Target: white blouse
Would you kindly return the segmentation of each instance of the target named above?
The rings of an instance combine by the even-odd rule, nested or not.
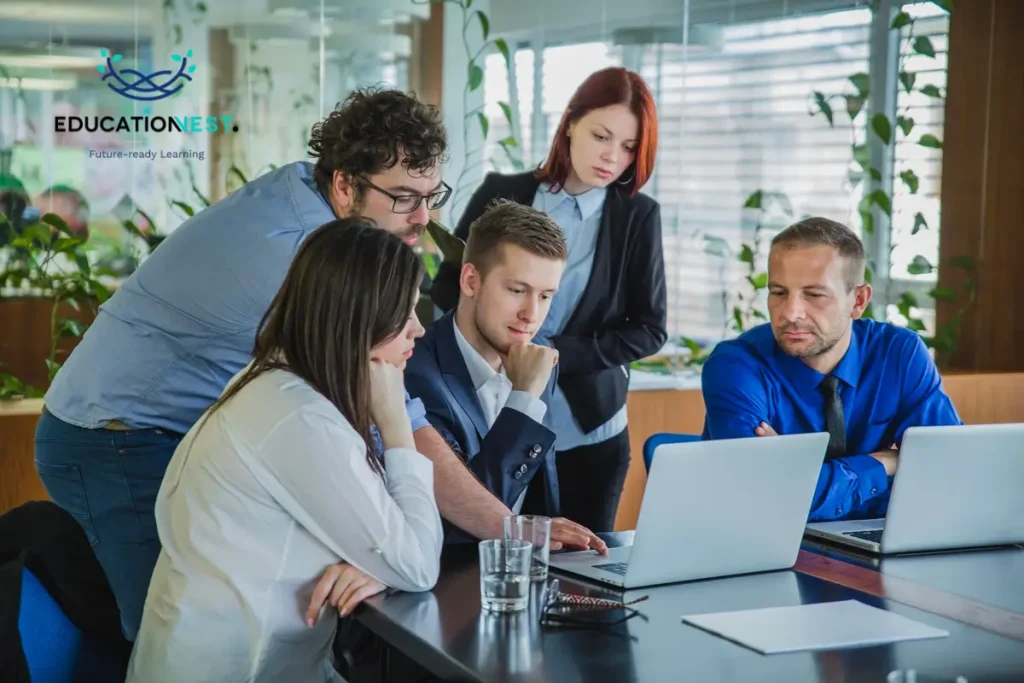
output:
[[[385,451],[386,480],[373,472],[366,460],[366,447],[352,426],[326,398],[290,372],[276,369],[257,378],[213,414],[198,433],[195,425],[182,441],[171,460],[157,498],[155,512],[162,549],[150,585],[142,622],[129,667],[128,682],[341,681],[331,665],[331,649],[337,623],[335,611],[325,611],[312,629],[305,621],[312,591],[325,569],[343,559],[390,587],[410,591],[430,590],[438,578],[443,531],[434,496],[432,462],[415,451],[397,448]]]

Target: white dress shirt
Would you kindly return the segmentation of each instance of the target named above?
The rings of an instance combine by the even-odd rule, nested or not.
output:
[[[162,548],[150,585],[139,635],[131,658],[129,683],[212,682],[342,681],[331,665],[331,649],[337,623],[334,609],[325,610],[313,628],[306,625],[306,612],[313,589],[325,569],[343,559],[390,587],[411,591],[430,590],[437,580],[443,532],[434,496],[432,462],[413,450],[394,448],[384,452],[386,479],[373,472],[366,460],[366,445],[341,413],[322,395],[290,372],[275,369],[258,377],[205,421],[192,428],[173,455],[156,500],[155,513]]]
[[[527,392],[519,390],[513,391],[511,382],[505,373],[503,367],[497,372],[491,366],[472,346],[461,332],[456,323],[454,327],[456,339],[466,365],[485,419],[489,428],[494,424],[502,408],[507,407],[523,413],[538,423],[543,423],[547,408],[545,403]],[[519,515],[526,492],[525,488],[512,507],[512,512]]]

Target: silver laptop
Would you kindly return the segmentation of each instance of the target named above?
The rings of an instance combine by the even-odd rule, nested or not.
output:
[[[795,563],[819,473],[828,444],[827,433],[668,444],[657,447],[646,485],[632,547],[610,549],[608,557],[588,551],[551,554],[550,568],[626,589],[676,582],[790,568]]]
[[[1024,496],[1020,493],[1024,478],[1024,424],[985,425],[908,428],[904,435],[886,517],[882,519],[813,523],[807,525],[808,535],[882,554],[918,552],[1007,545],[1024,542]]]

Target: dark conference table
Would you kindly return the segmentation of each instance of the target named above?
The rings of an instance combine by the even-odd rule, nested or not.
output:
[[[548,581],[557,578],[562,592],[629,600],[647,594],[649,598],[635,607],[643,614],[616,625],[588,629],[543,627],[539,620],[541,585],[535,583],[529,610],[508,616],[481,612],[476,545],[448,548],[443,555],[441,576],[434,590],[426,593],[392,593],[369,599],[354,615],[356,620],[441,680],[495,683],[574,683],[578,681],[663,682],[853,683],[863,681],[912,683],[907,671],[916,671],[916,683],[1022,683],[1024,671],[1024,548],[1012,548],[880,559],[807,540],[793,570],[757,574],[618,592],[551,570]],[[854,599],[950,632],[945,638],[823,652],[764,655],[680,622],[683,614],[805,604]],[[611,545],[630,543],[631,531],[604,535]]]

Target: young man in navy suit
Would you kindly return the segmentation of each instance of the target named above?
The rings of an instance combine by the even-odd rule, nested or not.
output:
[[[562,275],[568,250],[561,229],[552,219],[531,207],[500,200],[471,225],[460,276],[460,297],[456,309],[431,324],[417,344],[404,374],[409,394],[423,401],[428,420],[485,486],[509,508],[510,514],[531,513],[553,517],[552,547],[568,546],[606,551],[605,543],[584,527],[557,516],[560,508],[554,448],[555,433],[543,423],[557,377],[558,352],[545,341],[534,337],[544,320]]]

